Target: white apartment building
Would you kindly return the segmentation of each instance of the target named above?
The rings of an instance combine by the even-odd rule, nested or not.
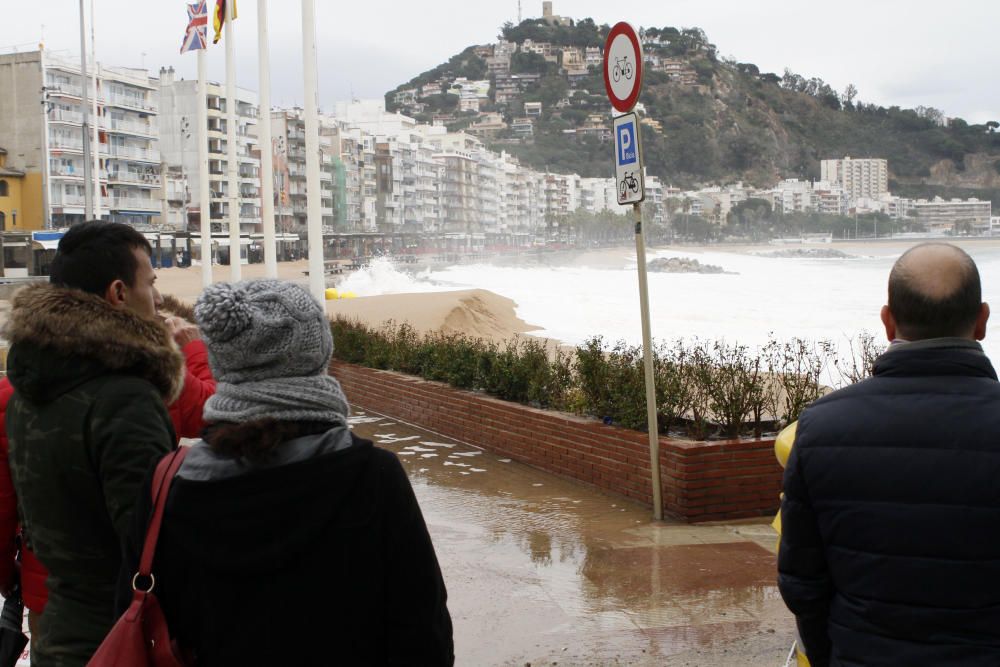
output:
[[[967,222],[973,230],[982,232],[990,229],[992,210],[991,201],[983,201],[973,198],[965,200],[955,199],[946,200],[936,196],[933,200],[919,199],[913,202],[912,213],[915,220],[920,223],[930,232],[935,232],[939,233],[956,231],[956,225]]]
[[[546,217],[557,216],[576,210],[581,207],[581,177],[576,174],[564,174],[546,173],[541,175],[544,183],[544,197]]]
[[[482,200],[486,192],[481,186],[480,156],[483,150],[482,144],[476,137],[463,133],[433,134],[430,141],[438,149],[433,158],[444,167],[440,183],[441,227],[442,232],[473,234],[482,232],[484,228],[484,216]],[[484,174],[484,178],[492,177],[495,182],[495,174]],[[495,190],[495,184],[490,188]]]
[[[420,126],[414,119],[397,113],[387,113],[380,100],[337,104],[335,114],[325,119],[339,125],[344,137],[351,137],[342,157],[345,169],[357,172],[347,177],[348,206],[366,196],[371,196],[371,210],[374,217],[367,228],[383,231],[436,231],[440,224],[441,212],[439,185],[442,168],[434,156],[439,150],[431,138],[446,133],[445,127]],[[370,173],[364,159],[358,160],[346,154],[369,141],[373,147]],[[369,189],[370,195],[355,194],[358,188]],[[348,227],[359,221],[348,219]]]
[[[87,86],[89,101],[91,155],[96,155],[99,188],[95,193],[95,205],[101,218],[145,227],[159,221],[161,212],[160,179],[160,157],[157,147],[158,111],[154,93],[155,86],[145,70],[92,64],[96,77],[96,116],[94,112],[95,84],[91,71],[85,82],[81,80],[79,62],[42,50],[0,56],[0,87],[4,92],[0,108],[0,142],[8,151],[8,167],[25,171],[29,178],[41,175],[43,202],[31,204],[43,213],[45,226],[64,227],[84,219],[83,109],[82,104],[83,85]],[[98,135],[96,145],[93,136],[94,125]]]
[[[617,190],[614,178],[581,178],[580,207],[588,212],[595,213],[607,210],[618,212]]]
[[[825,181],[818,181],[813,183],[813,209],[820,213],[832,215],[847,215],[851,206],[851,198],[845,188]]]
[[[161,69],[158,92],[160,115],[160,147],[165,164],[180,167],[187,181],[190,196],[189,211],[200,211],[200,185],[198,175],[197,114],[199,101],[196,80],[176,80],[172,68]],[[237,115],[237,149],[239,194],[234,200],[239,207],[239,222],[242,233],[261,233],[260,192],[260,164],[255,127],[258,120],[257,94],[239,87],[235,102]],[[226,86],[210,81],[207,86],[210,211],[212,232],[228,233],[230,200],[228,178],[227,107]],[[194,216],[189,215],[189,220],[194,221]]]
[[[870,158],[866,159],[853,159],[848,156],[842,159],[827,159],[821,161],[821,181],[842,186],[852,199],[859,199],[863,197],[877,199],[888,192],[888,173],[887,160]]]
[[[356,127],[341,127],[341,156],[345,171],[345,200],[347,207],[347,224],[349,229],[360,231],[376,231],[376,181],[375,158],[375,137]]]
[[[504,231],[520,236],[531,237],[539,229],[544,227],[544,192],[542,174],[518,164],[517,159],[505,153],[501,153],[499,161],[501,204],[501,218]]]
[[[797,179],[784,179],[771,192],[774,210],[781,213],[802,212],[814,210],[812,184],[807,181],[801,181]]]

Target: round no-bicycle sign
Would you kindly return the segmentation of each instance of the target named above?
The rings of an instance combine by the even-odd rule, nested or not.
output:
[[[611,28],[605,44],[603,70],[604,80],[608,96],[614,108],[623,113],[631,111],[637,102],[641,87],[643,61],[640,41],[634,29],[627,22],[620,22]]]

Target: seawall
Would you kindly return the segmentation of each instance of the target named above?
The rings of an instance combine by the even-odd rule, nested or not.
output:
[[[648,435],[565,413],[542,410],[412,376],[334,361],[330,369],[341,383],[352,404],[408,422],[568,479],[573,479],[653,507]],[[774,514],[778,510],[782,471],[775,458],[773,439],[698,442],[660,437],[660,461],[663,513],[688,522],[729,520]]]

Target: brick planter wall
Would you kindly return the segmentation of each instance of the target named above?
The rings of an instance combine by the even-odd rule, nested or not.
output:
[[[382,371],[334,361],[331,368],[352,404],[408,422],[560,476],[571,478],[652,506],[648,435],[564,413],[537,409],[391,371]],[[724,520],[774,514],[778,509],[782,471],[775,458],[773,439],[700,442],[659,438],[663,512],[686,521]]]

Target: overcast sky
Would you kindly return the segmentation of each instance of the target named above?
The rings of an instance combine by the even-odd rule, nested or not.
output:
[[[994,0],[952,0],[946,3],[923,0],[842,0],[824,5],[793,0],[636,0],[626,3],[591,0],[555,0],[555,13],[610,24],[626,19],[636,27],[702,27],[721,54],[780,74],[787,67],[807,77],[819,76],[841,92],[850,83],[856,84],[862,101],[907,107],[932,106],[977,123],[1000,118],[1000,91],[994,72],[1000,61],[1000,39],[996,39],[997,6]],[[377,97],[470,45],[492,42],[504,21],[517,21],[517,0],[361,0],[316,0],[321,105],[327,107],[340,100]],[[155,74],[161,66],[174,65],[179,77],[195,78],[196,55],[178,53],[186,23],[185,0],[95,0],[97,57],[105,65],[145,66]],[[46,48],[69,55],[79,53],[78,0],[0,0],[0,51],[33,49],[44,33]],[[284,0],[269,2],[269,17],[273,104],[287,106],[302,103],[301,3]],[[239,0],[240,15],[235,24],[238,84],[257,90],[256,2]],[[218,81],[224,77],[223,43],[209,49],[209,75]],[[541,16],[541,0],[522,0],[523,18]]]

